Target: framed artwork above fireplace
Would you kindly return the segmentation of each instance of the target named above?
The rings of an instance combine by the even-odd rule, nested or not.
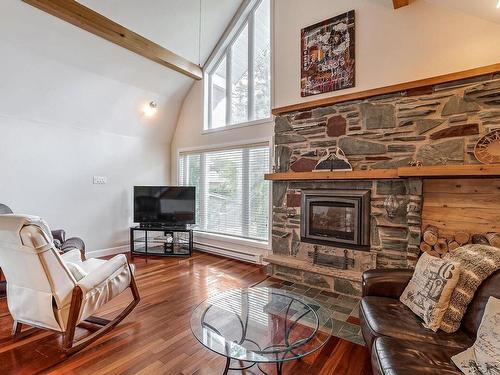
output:
[[[355,12],[352,10],[324,21],[312,25],[301,30],[301,97],[339,90],[355,86]]]

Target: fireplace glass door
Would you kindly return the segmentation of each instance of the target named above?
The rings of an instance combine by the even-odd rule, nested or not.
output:
[[[358,220],[357,215],[357,202],[347,201],[336,201],[326,202],[311,202],[309,209],[309,235],[321,237],[335,238],[339,240],[351,242],[355,241],[356,237],[357,225]]]
[[[366,190],[302,190],[301,213],[301,241],[331,245],[346,245],[361,249],[369,248],[370,191]]]

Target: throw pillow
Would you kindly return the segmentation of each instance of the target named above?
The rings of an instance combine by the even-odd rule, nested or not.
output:
[[[472,347],[456,355],[451,358],[454,363],[464,374],[468,375],[487,374],[496,375],[500,374],[500,300],[491,296],[486,305],[484,314],[479,328],[477,333],[477,337]]]
[[[88,274],[82,267],[75,263],[69,262],[65,262],[65,264],[68,268],[71,273],[77,282],[84,278]]]
[[[459,268],[458,264],[435,257],[425,253],[418,260],[413,276],[400,298],[400,301],[408,307],[418,316],[424,321],[423,326],[436,332],[440,326],[443,315],[447,309],[451,294],[457,283],[459,275]]]
[[[444,315],[440,328],[447,333],[453,333],[459,329],[463,316],[477,289],[485,279],[500,268],[500,249],[498,248],[481,244],[470,244],[461,247],[442,257],[448,261],[460,263],[460,276],[456,287],[452,294],[448,308]]]

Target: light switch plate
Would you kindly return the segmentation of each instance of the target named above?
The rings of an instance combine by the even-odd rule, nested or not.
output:
[[[106,184],[107,182],[107,177],[103,176],[93,176],[93,184]]]

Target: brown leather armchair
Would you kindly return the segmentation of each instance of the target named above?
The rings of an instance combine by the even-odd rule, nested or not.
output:
[[[80,251],[81,256],[82,260],[85,260],[85,244],[82,239],[77,237],[73,237],[66,239],[66,232],[61,229],[51,231],[52,236],[54,240],[54,244],[58,250],[62,253],[66,253],[72,250],[76,249]],[[0,298],[5,297],[6,291],[6,282],[0,267]],[[0,214],[13,214],[13,212],[9,206],[0,203]]]
[[[360,306],[360,317],[362,333],[371,355],[373,373],[379,375],[383,374],[400,375],[421,375],[438,374],[457,375],[462,374],[452,362],[451,357],[471,346],[475,339],[484,311],[487,300],[491,295],[500,299],[500,270],[493,274],[481,284],[468,308],[460,328],[456,333],[449,334],[442,331],[434,332],[423,327],[420,319],[409,309],[400,302],[399,298],[412,276],[413,270],[371,270],[363,273],[363,296]]]

